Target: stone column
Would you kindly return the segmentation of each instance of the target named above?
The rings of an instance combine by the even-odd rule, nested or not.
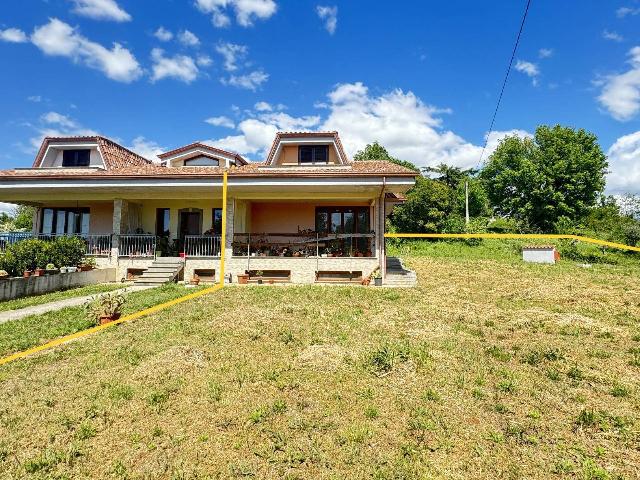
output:
[[[36,207],[34,210],[32,220],[32,233],[34,237],[39,233],[40,229],[41,209],[42,211],[41,207]]]
[[[128,220],[128,201],[121,199],[114,199],[113,216],[113,223],[112,230],[113,234],[112,243],[112,258],[118,259],[119,235],[126,233],[126,231]]]
[[[226,221],[225,238],[225,275],[232,273],[230,269],[231,263],[232,265],[231,259],[233,252],[233,246],[232,248],[233,241],[235,217],[235,199],[231,197],[227,197]]]

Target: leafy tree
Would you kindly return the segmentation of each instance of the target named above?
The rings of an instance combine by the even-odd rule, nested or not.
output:
[[[14,216],[14,223],[16,228],[20,230],[30,231],[33,226],[33,216],[35,209],[34,207],[25,205],[18,205],[13,212]]]
[[[354,161],[384,160],[397,164],[415,171],[420,171],[413,163],[392,157],[385,148],[376,141],[372,144],[367,144],[364,149],[357,152],[353,157]]]
[[[603,193],[608,162],[594,135],[585,131],[557,125],[537,127],[534,139],[514,137],[506,137],[499,145],[480,174],[480,178],[484,181],[489,199],[497,214],[514,218],[542,231],[554,231],[559,222],[576,222],[585,217]]]
[[[448,165],[444,163],[441,163],[435,167],[424,167],[422,171],[429,176],[448,185],[450,188],[455,189],[462,183],[475,175],[477,171],[470,169],[464,170],[458,167]]]
[[[422,233],[441,232],[445,226],[448,218],[451,213],[452,197],[452,190],[442,182],[420,176],[416,178],[416,184],[408,194],[405,203],[398,206],[392,211],[391,222],[394,228],[400,232]]]

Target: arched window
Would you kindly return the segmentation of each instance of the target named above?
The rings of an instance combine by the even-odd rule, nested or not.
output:
[[[219,166],[219,161],[216,159],[204,156],[201,156],[189,159],[184,161],[184,166]]]

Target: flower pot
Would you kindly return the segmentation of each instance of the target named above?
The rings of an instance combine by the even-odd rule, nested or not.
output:
[[[61,272],[57,269],[48,269],[50,270],[45,270],[45,274],[48,275],[54,275],[59,273]]]
[[[31,271],[29,270],[25,270],[23,273],[23,278],[29,278],[31,275]]]
[[[81,272],[82,271],[88,271],[92,270],[92,266],[84,264],[79,266]]]
[[[41,268],[37,268],[35,271],[35,276],[44,276],[45,272],[45,270]]]
[[[4,280],[8,280],[10,277],[10,275],[0,275],[0,281]]]
[[[237,275],[238,283],[241,284],[246,284],[248,283],[249,275],[245,274],[239,274]]]
[[[116,314],[108,315],[104,315],[100,316],[100,320],[99,321],[100,325],[103,325],[114,321],[119,319],[121,315],[120,313],[114,313]]]
[[[190,282],[191,285],[197,285],[195,286],[199,285],[200,281],[200,279],[198,278],[192,278]]]
[[[363,277],[361,284],[364,286],[368,286],[370,283],[370,279],[369,277],[365,277],[364,279]]]
[[[374,278],[374,285],[377,286],[382,286],[382,278],[380,277],[378,278]]]

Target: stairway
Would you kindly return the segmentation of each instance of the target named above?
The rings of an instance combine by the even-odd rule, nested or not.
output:
[[[417,276],[414,271],[406,269],[402,263],[402,259],[395,257],[387,257],[386,262],[386,275],[383,284],[387,286],[406,287],[414,287],[417,283]]]
[[[185,267],[182,259],[178,257],[158,257],[144,273],[134,281],[134,285],[158,286],[167,283],[175,281],[180,275]]]

